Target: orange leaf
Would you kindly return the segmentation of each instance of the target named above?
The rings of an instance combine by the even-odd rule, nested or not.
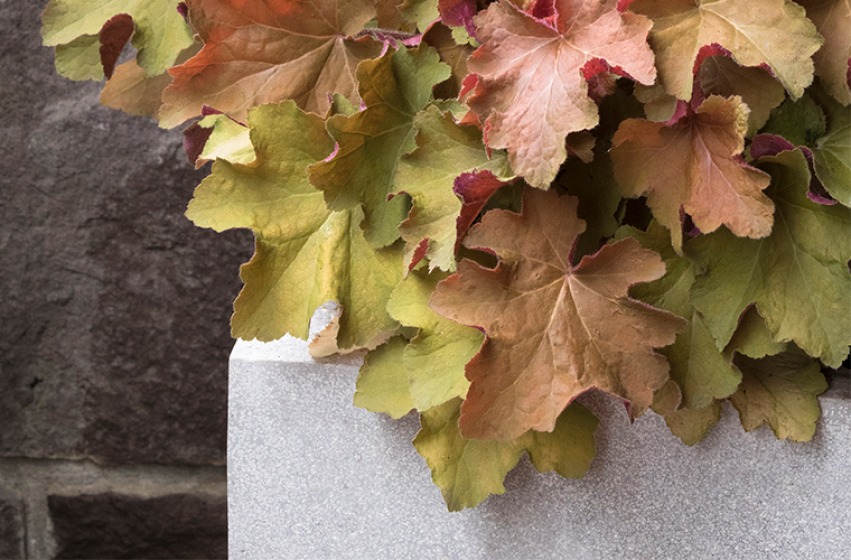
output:
[[[200,114],[204,104],[244,121],[248,108],[292,98],[302,110],[323,114],[330,107],[329,94],[338,93],[355,103],[359,101],[355,72],[359,61],[379,55],[383,44],[369,37],[351,38],[376,14],[372,1],[318,0],[303,1],[291,0],[189,0],[189,17],[205,44],[200,53],[185,63],[169,69],[175,81],[165,90],[160,115],[160,125],[169,128]]]
[[[611,155],[614,163],[615,177],[625,197],[648,196],[647,202],[657,220],[670,229],[675,249],[680,252],[682,244],[681,211],[690,214],[696,227],[707,234],[723,224],[739,237],[761,238],[770,234],[773,222],[774,205],[762,191],[769,185],[770,179],[768,175],[745,164],[741,159],[747,127],[748,110],[738,97],[725,98],[711,95],[698,109],[670,126],[641,119],[628,119],[621,124],[612,141]]]
[[[437,313],[466,325],[482,328],[488,336],[485,345],[467,366],[466,375],[472,383],[459,420],[462,434],[465,438],[510,440],[530,429],[551,432],[560,413],[579,394],[595,387],[629,401],[632,413],[641,414],[652,403],[653,393],[668,380],[669,363],[652,349],[671,344],[685,323],[681,318],[628,298],[627,291],[631,285],[662,277],[666,268],[658,254],[641,248],[636,240],[628,239],[603,247],[596,255],[583,258],[576,267],[570,263],[572,248],[586,224],[576,215],[577,198],[529,188],[525,193],[522,214],[499,210],[489,212],[468,234],[464,245],[494,252],[501,261],[495,269],[488,269],[466,259],[458,266],[458,273],[440,283],[429,304]]]
[[[645,17],[617,11],[617,3],[594,0],[557,0],[548,9],[543,1],[533,4],[529,12],[522,11],[506,0],[492,4],[476,18],[477,36],[482,45],[468,60],[468,70],[478,78],[468,104],[485,124],[485,138],[490,148],[507,148],[512,169],[534,186],[546,189],[566,157],[565,138],[570,132],[593,128],[598,122],[597,106],[588,95],[586,80],[602,70],[633,78],[644,84],[652,84],[656,75],[653,54],[645,41],[652,23]]]

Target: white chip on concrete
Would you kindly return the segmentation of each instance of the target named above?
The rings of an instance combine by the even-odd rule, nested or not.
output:
[[[449,514],[424,462],[410,443],[419,426],[414,414],[397,421],[353,407],[352,397],[362,354],[315,361],[308,356],[305,342],[289,338],[272,343],[238,342],[231,357],[228,451],[229,549],[231,560],[292,559],[450,559],[526,560],[555,558],[568,560],[711,559],[734,560],[846,560],[851,557],[851,405],[846,384],[821,398],[824,418],[812,443],[778,442],[767,428],[744,434],[734,410],[726,406],[721,423],[697,447],[688,448],[670,434],[661,418],[650,412],[630,427],[620,404],[598,395],[589,404],[604,418],[598,431],[598,455],[584,480],[566,480],[554,474],[537,474],[525,458],[507,477],[505,495],[492,496],[477,508]]]

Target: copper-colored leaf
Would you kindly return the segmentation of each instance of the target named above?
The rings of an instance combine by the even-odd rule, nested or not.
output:
[[[657,220],[670,229],[674,246],[679,251],[682,244],[681,211],[690,214],[696,226],[703,232],[711,232],[723,224],[740,237],[763,238],[772,231],[774,205],[762,192],[770,183],[768,175],[744,164],[739,156],[743,151],[748,112],[738,97],[726,98],[711,96],[691,115],[670,126],[638,119],[624,121],[614,137],[611,154],[615,165],[615,176],[624,195],[628,197],[648,196],[647,202]]]
[[[477,36],[482,45],[468,60],[468,70],[478,77],[468,104],[485,124],[485,138],[490,148],[507,148],[512,168],[531,185],[546,189],[566,157],[565,138],[570,132],[593,128],[598,122],[597,106],[588,95],[586,82],[595,72],[586,71],[585,65],[603,61],[606,68],[621,75],[627,75],[645,84],[652,84],[656,75],[652,53],[645,41],[651,25],[646,18],[617,10],[617,3],[592,0],[555,0],[550,17],[537,17],[504,0],[493,4],[476,18]]]
[[[527,430],[551,431],[559,414],[576,396],[596,387],[630,401],[632,413],[639,415],[652,403],[653,393],[668,380],[668,363],[652,349],[671,344],[685,323],[681,318],[630,299],[626,291],[635,283],[651,281],[664,275],[664,265],[656,252],[642,249],[637,241],[629,239],[605,246],[596,255],[583,258],[577,266],[571,264],[571,251],[577,237],[586,227],[576,216],[577,199],[529,188],[525,193],[522,214],[493,210],[467,235],[465,246],[493,251],[501,261],[495,269],[487,269],[465,259],[458,267],[458,273],[439,284],[430,305],[437,312],[460,323],[483,328],[488,338],[480,353],[468,364],[466,374],[472,385],[462,409],[460,424],[464,437],[511,440]]]
[[[160,125],[169,128],[199,114],[203,105],[208,105],[244,121],[248,108],[292,98],[304,110],[324,115],[330,104],[328,94],[339,93],[354,102],[359,101],[355,71],[360,60],[378,56],[383,44],[369,37],[351,38],[376,14],[372,1],[315,0],[304,2],[293,0],[266,2],[258,0],[189,0],[189,17],[205,44],[201,52],[184,64],[169,69],[175,81],[164,93],[164,104],[160,114]]]

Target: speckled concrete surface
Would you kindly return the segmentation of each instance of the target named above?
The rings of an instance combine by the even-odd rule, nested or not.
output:
[[[851,551],[851,401],[840,399],[850,391],[845,385],[820,398],[825,418],[810,444],[778,442],[767,428],[744,434],[733,408],[726,408],[721,422],[699,445],[690,449],[671,436],[660,417],[650,413],[630,426],[619,404],[597,395],[588,403],[604,419],[598,432],[598,455],[584,480],[566,480],[554,474],[537,474],[525,458],[507,477],[505,495],[490,497],[476,509],[447,513],[438,489],[431,483],[429,470],[410,443],[419,428],[415,415],[397,421],[358,409],[351,404],[361,354],[314,363],[302,342],[291,339],[266,344],[238,342],[231,357],[228,454],[229,542],[230,560],[291,559],[433,559],[704,560],[848,560]]]

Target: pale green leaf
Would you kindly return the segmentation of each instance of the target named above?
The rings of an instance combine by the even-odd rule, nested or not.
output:
[[[250,112],[248,122],[257,159],[250,165],[233,164],[220,160],[214,163],[212,173],[198,188],[186,214],[198,225],[221,230],[238,227],[252,228],[256,236],[256,255],[240,270],[245,286],[236,301],[232,329],[235,336],[249,339],[274,340],[287,333],[306,339],[310,319],[315,309],[328,301],[335,301],[343,307],[337,344],[341,348],[364,345],[381,333],[394,330],[398,324],[384,310],[391,291],[402,278],[401,249],[396,247],[376,251],[367,244],[359,227],[363,215],[359,208],[349,211],[334,212],[327,209],[321,192],[315,190],[307,180],[307,166],[326,157],[335,147],[320,117],[302,112],[292,101],[277,105],[266,105]]]
[[[720,349],[725,347],[736,329],[740,316],[750,304],[755,303],[759,314],[764,317],[773,340],[780,342],[793,341],[810,355],[821,359],[831,367],[838,367],[847,355],[851,339],[851,280],[847,264],[851,256],[851,210],[839,205],[828,206],[815,203],[807,198],[810,176],[806,160],[801,150],[790,150],[760,161],[760,167],[772,176],[770,194],[776,203],[775,224],[770,237],[758,240],[737,238],[724,229],[697,239],[691,248],[706,272],[696,277],[692,294],[695,307],[701,312]]]
[[[384,344],[369,352],[366,357],[357,379],[354,400],[354,405],[373,412],[385,413],[395,419],[400,418],[410,412],[413,406],[408,386],[408,376],[401,359],[407,343],[404,337],[398,336],[391,339]]]
[[[445,275],[435,273],[427,276],[420,271],[409,274],[394,290],[386,308],[391,316],[405,326],[416,327],[420,329],[404,351],[401,359],[409,379],[410,393],[414,406],[421,412],[456,397],[465,398],[470,384],[465,375],[465,366],[479,350],[485,336],[476,329],[464,326],[439,316],[428,307],[428,301],[437,284]]]

